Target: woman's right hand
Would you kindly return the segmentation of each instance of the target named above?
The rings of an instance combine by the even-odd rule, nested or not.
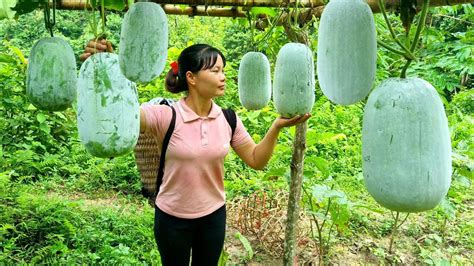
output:
[[[87,44],[85,48],[83,53],[79,56],[80,61],[84,61],[92,55],[96,53],[104,52],[108,52],[112,53],[113,51],[112,43],[111,42],[106,40],[107,39],[91,39]]]

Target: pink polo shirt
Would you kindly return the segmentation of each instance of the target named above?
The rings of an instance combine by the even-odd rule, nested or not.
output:
[[[175,128],[170,140],[166,155],[163,181],[155,203],[163,211],[176,217],[189,219],[202,217],[215,211],[225,204],[224,179],[224,159],[229,151],[229,143],[233,148],[246,143],[252,139],[238,116],[234,135],[231,142],[231,129],[220,107],[213,102],[211,110],[207,117],[200,117],[187,106],[183,98],[173,105],[176,111],[176,119]],[[172,112],[170,107],[163,105],[150,105],[141,107],[145,114],[147,126],[147,132],[156,136],[157,142],[161,144],[172,117]]]

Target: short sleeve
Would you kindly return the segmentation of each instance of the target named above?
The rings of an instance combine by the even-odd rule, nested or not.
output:
[[[250,135],[247,131],[241,120],[236,113],[237,124],[236,122],[236,128],[233,137],[232,136],[231,146],[235,148],[236,147],[245,144],[250,141],[252,141],[252,139]]]
[[[172,114],[171,107],[164,105],[145,105],[140,107],[142,111],[143,111],[145,115],[145,119],[147,126],[146,131],[145,129],[145,134],[150,134],[156,137],[159,142],[161,143],[168,128],[171,120]]]

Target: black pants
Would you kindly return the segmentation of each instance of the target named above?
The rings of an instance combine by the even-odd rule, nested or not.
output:
[[[157,243],[163,265],[166,266],[189,266],[191,248],[192,250],[192,265],[204,265],[208,266],[217,265],[223,247],[225,235],[226,213],[225,205],[214,212],[204,217],[193,219],[184,219],[172,216],[162,211],[157,207],[155,207],[155,218],[154,229],[155,239]]]

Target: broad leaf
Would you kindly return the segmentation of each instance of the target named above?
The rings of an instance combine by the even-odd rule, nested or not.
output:
[[[0,0],[0,19],[8,18],[9,19],[13,18],[15,15],[16,11],[12,10],[12,8],[14,8],[17,3],[17,0]]]
[[[37,120],[40,124],[44,122],[45,120],[46,122],[46,116],[44,114],[40,113],[38,113],[36,119],[37,117]]]
[[[254,16],[258,16],[258,15],[262,14],[266,15],[270,17],[274,17],[277,13],[274,9],[266,7],[254,7],[250,9],[250,13]]]
[[[14,63],[16,62],[15,58],[12,57],[12,56],[5,54],[0,54],[0,63]]]

